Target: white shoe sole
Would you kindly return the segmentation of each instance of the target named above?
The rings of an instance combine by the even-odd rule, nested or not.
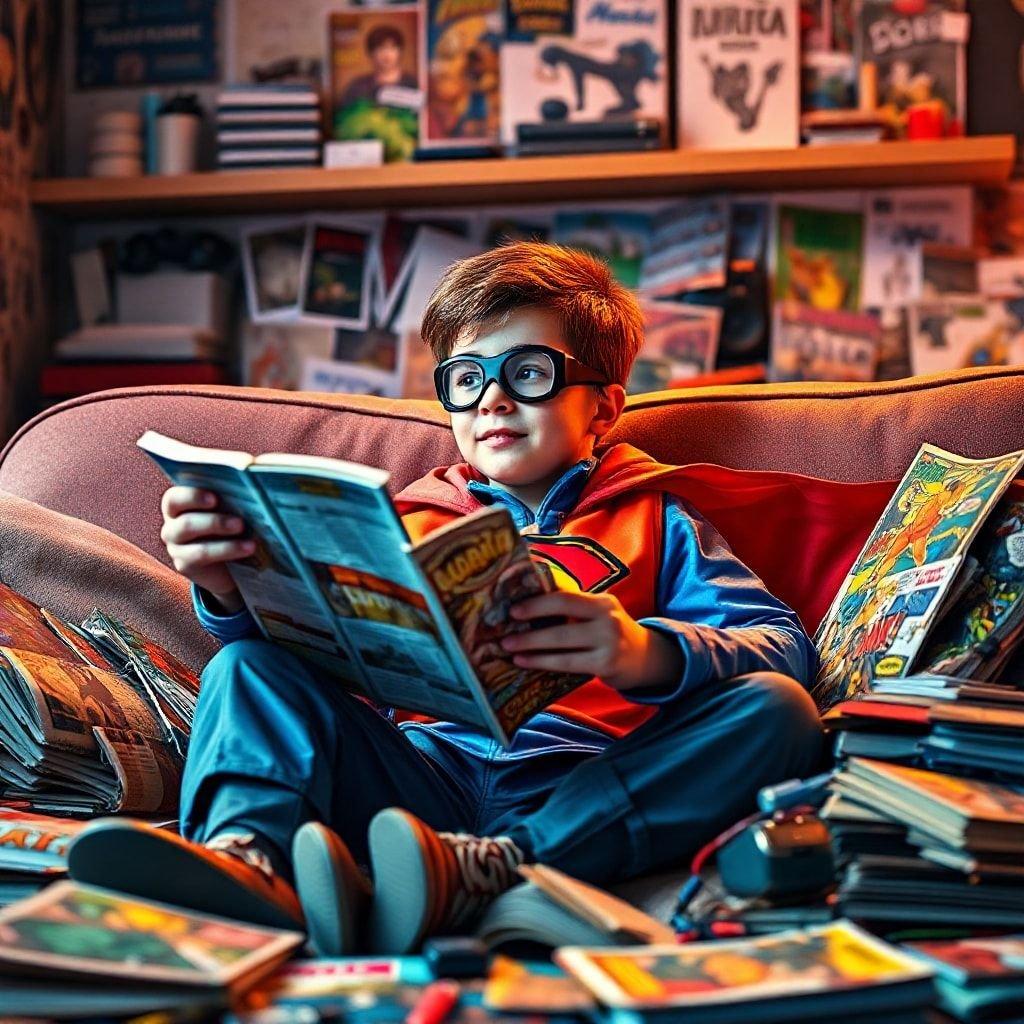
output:
[[[432,883],[428,861],[428,854],[420,840],[415,823],[400,810],[388,809],[377,814],[370,824],[368,838],[375,893],[368,923],[368,942],[371,953],[398,955],[411,952],[418,947],[424,936],[430,911]]]

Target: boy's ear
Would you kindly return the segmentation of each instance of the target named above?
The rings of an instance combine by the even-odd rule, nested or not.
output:
[[[626,396],[623,386],[618,384],[608,384],[597,390],[597,408],[590,424],[590,430],[598,440],[613,427],[621,415],[623,410]]]

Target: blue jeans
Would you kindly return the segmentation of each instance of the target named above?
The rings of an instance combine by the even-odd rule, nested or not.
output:
[[[224,647],[206,666],[182,787],[181,827],[184,837],[200,842],[224,831],[250,831],[286,871],[292,835],[305,820],[321,820],[346,840],[358,862],[367,863],[366,831],[373,815],[384,807],[402,806],[438,830],[509,835],[528,856],[595,884],[617,882],[659,868],[685,864],[703,844],[753,809],[759,787],[815,771],[822,753],[822,732],[812,699],[796,681],[776,673],[759,673],[721,681],[660,707],[651,719],[620,741],[553,715],[540,714],[518,732],[508,752],[488,737],[448,723],[396,725],[301,659],[264,640],[241,640]]]

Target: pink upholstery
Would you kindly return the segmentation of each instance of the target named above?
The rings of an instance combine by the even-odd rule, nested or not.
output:
[[[165,557],[159,539],[159,496],[167,481],[133,442],[150,427],[189,442],[261,452],[274,450],[326,454],[368,463],[390,470],[396,490],[434,466],[458,459],[444,412],[433,403],[210,386],[123,389],[77,399],[48,410],[23,427],[0,455],[0,489],[113,531],[155,557]],[[663,392],[633,399],[610,440],[626,440],[669,463],[713,462],[740,468],[791,471],[845,482],[899,478],[923,440],[977,457],[1024,447],[1024,368],[988,368],[884,384],[852,385],[758,385]]]

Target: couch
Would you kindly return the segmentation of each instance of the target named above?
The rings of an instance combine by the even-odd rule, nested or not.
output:
[[[47,410],[22,427],[0,453],[0,580],[65,616],[81,620],[95,605],[127,619],[198,670],[217,648],[192,620],[185,581],[170,568],[160,540],[159,498],[167,481],[133,442],[148,427],[189,442],[259,452],[272,450],[332,455],[388,469],[396,490],[434,466],[458,459],[446,416],[437,403],[214,386],[125,388],[77,398]],[[633,397],[609,441],[629,441],[663,461],[681,464],[715,463],[743,471],[775,471],[858,485],[866,528],[924,441],[970,456],[988,456],[1024,447],[1024,368],[991,367],[880,384],[785,384],[686,389]],[[787,491],[788,510],[776,509],[776,530],[792,508],[794,529],[777,531],[783,559],[800,547],[799,491]],[[835,553],[828,580],[840,580],[863,540],[862,523]],[[819,615],[832,593],[821,593],[817,609]],[[758,529],[762,521],[752,512],[749,529]]]

